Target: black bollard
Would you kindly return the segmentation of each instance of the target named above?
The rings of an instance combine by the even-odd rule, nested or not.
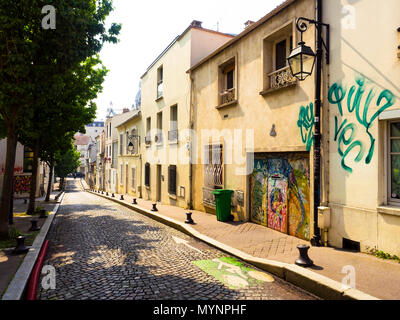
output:
[[[194,222],[191,216],[192,214],[191,212],[187,212],[186,215],[187,215],[187,219],[186,219],[185,223],[190,224],[194,224]]]
[[[110,195],[108,193],[108,192],[106,192],[106,196]]]
[[[47,218],[46,212],[43,208],[41,211],[40,209],[40,213],[41,213],[39,217],[41,219]]]
[[[153,207],[151,211],[158,211],[157,207],[155,206],[158,204],[154,203],[152,205]]]
[[[101,193],[103,196],[104,193],[102,189]]]
[[[16,245],[15,250],[14,248],[13,253],[17,254],[24,253],[25,253],[30,249],[25,246],[25,241],[26,237],[24,236],[18,236],[16,239],[17,244]]]
[[[112,193],[112,197],[115,197],[114,193]]]
[[[31,226],[29,230],[30,231],[39,231],[40,229],[41,228],[37,225],[38,221],[36,220],[31,220]]]
[[[304,267],[308,267],[313,266],[313,261],[309,258],[308,253],[309,248],[310,250],[310,246],[306,245],[298,245],[297,247],[299,251],[300,256],[299,257],[295,262],[295,264]]]
[[[122,194],[120,197],[120,200],[124,200],[124,198]]]
[[[137,199],[135,198],[133,198],[133,200],[132,204],[137,205]]]

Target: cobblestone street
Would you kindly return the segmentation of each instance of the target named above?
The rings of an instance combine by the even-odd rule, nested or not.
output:
[[[189,237],[178,231],[112,202],[80,190],[78,181],[69,180],[67,193],[54,221],[48,236],[50,247],[44,264],[54,266],[56,271],[56,289],[43,290],[39,284],[38,298],[46,300],[50,299],[96,299],[176,299],[180,300],[191,299],[217,300],[223,299],[315,299],[314,297],[274,276],[274,281],[258,281],[255,285],[233,288],[202,269],[192,262],[228,257],[227,254]],[[243,263],[243,267],[249,267],[256,270],[253,274],[257,274],[258,269]]]

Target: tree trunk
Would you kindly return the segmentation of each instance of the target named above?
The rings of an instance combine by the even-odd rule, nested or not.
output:
[[[45,200],[47,203],[50,199],[51,188],[52,184],[52,179],[54,166],[54,162],[53,160],[50,164],[50,168],[48,182],[47,191]]]
[[[34,214],[35,208],[36,187],[37,183],[38,165],[39,144],[40,143],[36,142],[34,148],[33,152],[34,154],[32,168],[32,172],[30,189],[29,202],[27,213],[27,214],[32,215]]]
[[[5,169],[4,175],[3,186],[1,197],[0,212],[0,239],[8,239],[8,234],[9,214],[11,202],[11,196],[14,191],[13,189],[14,169],[15,162],[17,141],[17,137],[13,129],[14,128],[7,128],[7,147]]]

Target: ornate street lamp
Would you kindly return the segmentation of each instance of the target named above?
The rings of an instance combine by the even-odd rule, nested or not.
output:
[[[314,140],[314,229],[314,234],[311,243],[314,246],[320,246],[321,242],[320,231],[318,227],[318,209],[320,205],[320,183],[321,175],[320,171],[321,149],[321,128],[320,124],[321,106],[322,63],[322,53],[324,47],[326,52],[326,63],[329,64],[329,24],[322,23],[322,0],[317,0],[317,6],[316,10],[317,20],[312,20],[307,18],[301,17],[296,20],[296,26],[301,34],[301,40],[298,47],[292,50],[288,58],[288,62],[293,76],[302,81],[312,74],[315,65],[316,72],[315,77],[315,97]],[[316,55],[310,47],[306,46],[303,40],[303,34],[308,28],[307,23],[315,25],[316,29]],[[326,30],[326,44],[322,37],[322,29],[324,26]]]

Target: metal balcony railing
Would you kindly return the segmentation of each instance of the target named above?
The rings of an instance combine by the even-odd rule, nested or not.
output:
[[[221,99],[221,104],[224,104],[232,102],[235,100],[235,88],[230,88],[225,90],[220,93]]]
[[[271,73],[267,75],[268,79],[269,77],[270,89],[277,89],[289,86],[296,83],[296,78],[292,76],[289,65],[286,67],[282,68]]]

